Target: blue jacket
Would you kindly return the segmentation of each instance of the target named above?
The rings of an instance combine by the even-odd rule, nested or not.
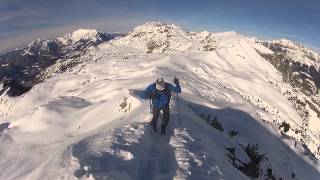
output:
[[[169,101],[169,97],[163,92],[158,91],[156,88],[155,83],[151,84],[150,84],[143,92],[141,96],[142,99],[146,99],[150,97],[149,96],[153,94],[157,96],[156,97],[152,99],[152,104],[154,108],[162,108],[166,106]],[[174,85],[170,83],[166,83],[166,87],[169,88],[170,91],[173,91],[177,93],[181,93],[181,88],[179,84],[178,85]]]

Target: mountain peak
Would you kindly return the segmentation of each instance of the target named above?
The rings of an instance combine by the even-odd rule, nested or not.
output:
[[[64,36],[57,38],[60,41],[64,44],[73,43],[71,42],[76,43],[82,40],[90,41],[91,40],[96,41],[98,40],[101,33],[100,33],[95,29],[85,29],[81,28],[79,29],[74,31],[70,33],[64,35]]]
[[[182,33],[184,31],[181,28],[173,24],[170,24],[159,22],[150,21],[142,25],[135,27],[130,33],[130,34],[143,33],[166,33],[174,31]]]
[[[173,24],[171,24],[155,21],[149,21],[139,26],[136,27],[159,27],[157,28],[162,27],[166,27],[179,28],[179,27]]]
[[[94,38],[99,34],[97,30],[95,29],[79,29],[71,33],[72,40],[76,42],[81,40],[82,39],[90,39]]]
[[[54,48],[54,40],[45,40],[38,38],[32,41],[32,42],[28,44],[26,48],[24,48],[24,52],[23,55],[27,55],[25,54],[31,55],[38,54],[46,52],[47,53],[49,52],[51,48]]]
[[[295,48],[297,49],[302,46],[293,41],[289,39],[285,38],[284,38],[282,39],[281,39],[270,41],[272,43],[280,44],[286,47],[291,48]]]
[[[159,22],[148,22],[144,24],[139,26],[138,26],[131,30],[127,36],[118,40],[112,43],[120,45],[128,46],[128,45],[133,47],[139,51],[150,53],[160,53],[172,51],[187,51],[192,49],[192,45],[190,37],[188,37],[188,34],[179,27],[172,24],[168,24]]]
[[[42,42],[46,41],[39,38],[36,38],[36,39],[32,41],[32,42],[28,44],[28,47],[36,46],[37,45],[42,44]]]

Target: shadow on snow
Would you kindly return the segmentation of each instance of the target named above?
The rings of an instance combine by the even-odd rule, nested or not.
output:
[[[135,179],[139,180],[164,179],[173,179],[177,168],[177,163],[175,157],[174,148],[169,145],[170,138],[173,133],[173,128],[168,129],[167,136],[164,137],[154,133],[149,126],[149,124],[135,123],[132,128],[139,128],[138,125],[143,126],[144,132],[137,142],[138,143],[128,143],[124,137],[120,135],[116,135],[112,138],[117,140],[111,144],[111,149],[116,151],[120,150],[132,153],[133,157],[132,159],[126,160],[109,152],[104,152],[98,153],[91,151],[90,147],[87,142],[96,137],[88,137],[72,147],[72,152],[73,156],[79,159],[80,169],[76,170],[75,175],[78,178],[91,175],[96,179]]]
[[[128,143],[126,139],[121,134],[111,138],[117,138],[116,143],[112,143],[111,150],[123,150],[132,153],[133,159],[126,160],[108,152],[103,152],[103,146],[99,153],[92,151],[88,142],[102,135],[95,135],[87,138],[72,146],[72,155],[79,160],[80,168],[73,174],[78,178],[91,175],[97,179],[134,179],[141,180],[164,179],[174,179],[178,166],[175,152],[176,150],[173,146],[169,144],[171,136],[173,136],[175,128],[179,127],[178,118],[177,113],[171,113],[167,135],[165,137],[154,134],[148,124],[144,123],[134,123],[131,127],[138,129],[141,125],[144,132],[134,143]],[[285,159],[287,162],[280,162],[285,169],[289,176],[294,172],[297,178],[301,179],[317,179],[320,175],[318,171],[272,133],[249,114],[240,110],[231,108],[219,109],[215,109],[188,101],[181,99],[180,106],[183,106],[181,114],[182,122],[181,128],[188,130],[191,134],[198,133],[204,134],[207,131],[196,130],[196,128],[205,128],[211,131],[218,131],[211,127],[199,118],[193,118],[197,116],[188,106],[190,105],[203,113],[211,114],[218,117],[221,120],[226,133],[229,130],[234,130],[239,132],[240,136],[250,140],[254,143],[258,143],[262,153],[266,153],[270,160],[278,160]],[[205,153],[209,156],[205,160],[206,162],[199,166],[193,159],[189,159],[190,173],[187,179],[208,179],[212,178],[208,170],[214,167],[219,168],[214,156],[209,153]],[[186,145],[186,149],[200,158],[205,154],[203,151],[204,145],[198,141],[189,141]],[[211,142],[207,140],[205,143],[215,146],[220,146],[213,137]],[[200,122],[194,123],[190,121],[182,121],[186,118]],[[309,177],[300,177],[299,174],[307,174]],[[191,113],[195,114],[191,117],[185,115]],[[288,166],[295,164],[296,169]],[[277,155],[281,155],[285,156],[278,159]],[[204,135],[210,138],[213,134]]]
[[[267,156],[270,160],[269,164],[273,163],[271,161],[277,161],[278,165],[282,166],[283,170],[280,172],[287,174],[290,178],[293,172],[298,179],[318,179],[320,175],[319,171],[302,158],[302,154],[299,154],[294,151],[278,137],[271,133],[266,127],[261,124],[262,122],[256,119],[246,112],[241,110],[232,108],[216,109],[212,108],[199,104],[188,101],[182,100],[185,106],[191,106],[196,109],[205,114],[210,114],[211,117],[216,116],[222,124],[224,131],[223,133],[227,134],[228,131],[233,130],[239,132],[239,136],[243,137],[247,139],[252,143],[257,143],[259,146],[262,153],[267,153]],[[298,175],[305,174],[308,177],[302,177]],[[277,171],[276,167],[273,167],[276,173]],[[290,167],[290,165],[294,165],[295,167]]]

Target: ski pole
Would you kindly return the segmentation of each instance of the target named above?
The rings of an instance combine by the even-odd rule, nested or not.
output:
[[[180,109],[180,105],[179,98],[180,100],[179,95],[179,93],[177,93],[177,98],[178,112],[178,119],[179,117],[178,121],[180,130],[181,130],[181,122]]]
[[[150,98],[149,101],[149,111],[151,116],[153,114],[152,109],[152,103]]]

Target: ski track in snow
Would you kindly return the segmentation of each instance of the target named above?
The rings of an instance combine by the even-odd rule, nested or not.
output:
[[[36,86],[28,93],[16,99],[16,103],[7,101],[5,103],[12,104],[4,117],[9,124],[0,124],[0,179],[127,179],[147,180],[156,179],[250,179],[233,166],[226,148],[234,148],[237,158],[246,163],[250,160],[239,144],[258,143],[261,151],[270,159],[262,164],[263,174],[260,179],[265,175],[267,168],[272,168],[275,175],[289,180],[294,172],[297,179],[320,179],[319,165],[312,164],[299,145],[296,149],[293,138],[283,139],[276,127],[262,122],[262,117],[272,123],[273,115],[262,111],[261,107],[268,107],[281,112],[280,120],[291,120],[298,127],[301,120],[288,101],[280,94],[279,90],[271,86],[268,81],[281,82],[281,78],[275,69],[266,61],[258,55],[248,40],[240,35],[231,32],[215,35],[219,42],[215,51],[209,52],[195,52],[167,54],[144,54],[137,50],[135,46],[130,45],[131,41],[126,38],[103,44],[92,52],[99,61],[87,63],[81,67],[75,67],[72,71],[57,75]],[[166,137],[153,132],[148,124],[151,118],[149,112],[149,102],[140,100],[129,95],[128,89],[143,89],[159,76],[163,76],[169,82],[175,75],[180,79],[183,92],[180,99],[173,96],[170,120]],[[223,133],[207,124],[192,108],[199,112],[217,116],[224,129]],[[182,124],[178,120],[177,99],[180,101]],[[263,103],[260,107],[249,101],[258,97]],[[232,130],[236,131],[240,134],[232,138],[227,133]],[[179,36],[184,34],[178,30]]]

